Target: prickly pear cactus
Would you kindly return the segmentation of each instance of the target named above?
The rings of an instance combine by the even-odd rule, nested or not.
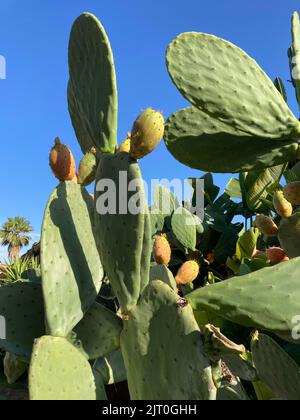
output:
[[[121,319],[117,317],[117,315],[102,305],[95,302],[94,304],[75,328],[74,330],[78,339],[81,341],[82,348],[88,356],[90,360],[94,360],[100,357],[102,357],[116,350],[120,347],[120,336],[122,328],[122,324]]]
[[[171,271],[170,271],[166,265],[156,265],[151,267],[150,272],[150,281],[153,281],[160,280],[170,286],[173,290],[177,290],[177,285],[174,277]]]
[[[280,242],[281,246],[287,254],[289,258],[295,258],[300,256],[300,213],[296,213],[289,218],[283,219],[280,224],[278,237]]]
[[[220,283],[198,289],[188,295],[187,298],[194,310],[211,312],[221,317],[243,326],[272,332],[287,341],[294,342],[291,332],[295,326],[293,323],[294,316],[299,312],[299,296],[300,292],[299,277],[300,257],[289,262],[271,267],[265,268],[256,272],[224,281]]]
[[[93,367],[95,371],[99,372],[102,378],[105,385],[110,385],[125,381],[127,377],[126,371],[122,354],[120,350],[118,350],[108,354],[104,357],[97,359]]]
[[[292,45],[290,49],[289,48],[289,53],[291,72],[292,81],[295,88],[297,100],[300,105],[300,81],[299,83],[300,75],[300,63],[299,59],[300,49],[300,25],[299,14],[295,11],[292,17]]]
[[[3,360],[4,373],[7,380],[8,384],[13,384],[18,380],[24,375],[28,368],[28,364],[23,361],[22,359],[15,355],[11,353],[7,352]]]
[[[94,302],[98,294],[104,275],[94,236],[94,202],[85,189],[71,182],[66,182],[59,185],[51,195],[46,208],[42,227],[41,250],[42,283],[48,332],[55,336],[67,336],[78,323]]]
[[[145,290],[139,303],[130,313],[129,320],[124,322],[124,329],[121,336],[121,347],[126,368],[131,399],[142,400],[196,400],[215,399],[216,393],[209,362],[203,352],[203,346],[200,332],[190,307],[185,300],[180,298],[169,286],[160,281],[154,281],[149,284]]]
[[[103,264],[120,304],[122,312],[126,313],[132,309],[136,304],[140,294],[145,285],[149,280],[149,274],[152,244],[151,237],[151,227],[149,211],[144,191],[144,187],[139,166],[136,161],[131,159],[127,153],[119,153],[115,155],[102,156],[98,169],[95,195],[96,199],[96,233],[98,247]],[[111,189],[111,185],[107,185],[107,181],[112,182],[113,190],[104,191],[107,186]],[[127,191],[130,184],[134,191]]]
[[[40,285],[32,283],[14,283],[13,285],[0,286],[0,312],[1,316],[5,321],[5,337],[0,336],[0,348],[12,353],[22,358],[29,359],[31,354],[34,339],[44,334],[45,330],[44,321],[44,313],[42,293]]]
[[[30,400],[97,400],[97,395],[96,382],[90,365],[83,355],[64,338],[52,337],[45,336],[35,341],[30,367],[29,378],[29,384]],[[105,391],[103,386],[102,391],[102,400],[106,399]]]
[[[95,16],[85,12],[75,21],[71,32],[69,46],[69,62],[70,78],[68,88],[68,95],[69,111],[77,138],[84,154],[90,151],[92,147],[103,153],[113,153],[117,145],[117,126],[118,104],[114,59],[109,40],[103,27]]]
[[[261,334],[256,334],[252,342],[252,350],[253,360],[259,377],[271,390],[276,398],[281,398],[289,400],[300,400],[300,368],[276,342],[268,336]]]
[[[196,249],[196,239],[197,235],[196,222],[192,214],[188,210],[183,207],[178,207],[175,211],[172,216],[171,223],[172,231],[175,236],[176,240],[180,243],[182,247],[192,251]]]

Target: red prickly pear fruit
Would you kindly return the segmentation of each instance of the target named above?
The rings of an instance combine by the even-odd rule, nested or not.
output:
[[[128,138],[122,142],[120,146],[118,151],[120,152],[118,153],[130,153],[131,147],[131,140],[132,139]]]
[[[66,145],[62,144],[59,138],[56,138],[54,147],[52,148],[50,153],[49,160],[50,166],[55,176],[61,181],[71,181],[75,178],[76,174],[76,167],[75,160],[71,151]]]
[[[133,126],[131,137],[131,147],[130,154],[133,159],[140,159],[151,153],[157,146],[163,137],[164,133],[164,119],[161,113],[150,108],[148,108],[138,117]]]
[[[293,213],[293,207],[291,203],[285,198],[283,191],[276,191],[273,197],[273,204],[276,212],[279,216],[283,218],[287,218],[291,216]]]
[[[266,254],[267,258],[271,263],[276,264],[289,261],[289,259],[284,250],[278,247],[273,247],[266,250]]]
[[[153,256],[156,263],[160,265],[167,265],[169,264],[171,260],[171,256],[172,252],[171,247],[166,237],[162,235],[156,238],[154,243],[153,252]]]
[[[79,165],[78,176],[78,183],[82,185],[87,186],[91,184],[95,179],[97,167],[96,150],[97,149],[93,148],[89,152],[85,154],[81,161]]]
[[[293,205],[300,205],[300,181],[295,181],[297,182],[293,182],[286,185],[284,189],[284,197]]]
[[[186,285],[186,284],[194,282],[197,278],[200,272],[200,267],[197,261],[190,260],[190,261],[185,262],[180,268],[175,278],[177,284],[180,285]]]
[[[275,223],[271,217],[260,214],[262,215],[257,215],[256,220],[256,225],[262,234],[270,236],[277,236],[278,234],[278,227]]]

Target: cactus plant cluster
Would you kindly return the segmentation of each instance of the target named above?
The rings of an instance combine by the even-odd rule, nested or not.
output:
[[[10,386],[28,375],[29,397],[33,400],[105,400],[109,398],[109,386],[127,382],[131,400],[245,400],[300,399],[300,354],[294,319],[299,312],[300,218],[299,122],[288,107],[283,83],[278,77],[274,83],[245,52],[228,42],[214,36],[200,33],[183,33],[171,43],[167,52],[167,66],[172,80],[191,106],[170,116],[165,125],[162,113],[149,108],[139,115],[120,147],[117,141],[118,95],[113,55],[107,34],[95,15],[84,13],[75,22],[70,35],[68,100],[70,115],[83,156],[77,170],[72,151],[57,138],[50,154],[50,166],[59,183],[50,196],[44,214],[41,242],[41,274],[0,287],[0,315],[6,319],[5,335],[0,337],[0,348],[5,352],[3,374]],[[162,137],[173,157],[193,168],[208,171],[201,179],[204,183],[204,206],[202,219],[192,205],[197,201],[197,179],[190,179],[193,195],[190,202],[181,202],[173,192],[161,185],[155,188],[153,204],[148,205],[138,160],[153,152]],[[299,18],[296,13],[293,17],[293,45],[289,51],[292,71],[299,64],[292,59],[299,49]],[[212,172],[240,173],[230,181],[224,193],[214,184]],[[111,198],[104,187],[107,182],[114,185],[115,198],[110,209],[103,210]],[[85,188],[95,181],[95,193],[92,198]],[[293,81],[299,99],[298,81],[294,76]],[[0,397],[5,397],[0,381]]]

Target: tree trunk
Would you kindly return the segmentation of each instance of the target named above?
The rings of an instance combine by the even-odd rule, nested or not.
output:
[[[8,253],[9,261],[12,262],[19,258],[20,250],[20,246],[12,246],[8,248]]]

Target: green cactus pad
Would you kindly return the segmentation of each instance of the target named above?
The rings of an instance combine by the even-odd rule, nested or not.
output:
[[[194,107],[190,107],[177,112],[170,116],[166,123],[164,139],[169,152],[180,162],[192,168],[210,172],[230,173],[235,173],[243,171],[258,170],[277,165],[296,159],[298,148],[297,142],[291,139],[278,141],[274,141],[270,139],[255,137],[234,128]]]
[[[174,211],[176,210],[179,205],[178,201],[174,193],[163,185],[156,185],[153,192],[154,207],[160,211],[163,215],[165,217],[171,216]]]
[[[220,38],[208,34],[192,32],[182,34],[175,38],[168,48],[167,55],[167,67],[173,81],[185,98],[198,108],[215,118],[223,121],[232,127],[251,136],[277,140],[292,139],[297,140],[300,133],[300,123],[292,113],[273,83],[253,59],[248,56],[245,52],[236,46]]]
[[[196,245],[197,235],[196,221],[191,213],[183,207],[179,207],[172,215],[171,223],[172,231],[177,241],[185,248],[189,250],[195,250]]]
[[[152,244],[149,211],[144,191],[144,187],[139,166],[127,153],[117,153],[119,154],[102,156],[98,167],[95,193],[96,203],[96,212],[97,238],[98,248],[106,271],[120,304],[121,309],[125,314],[136,304],[142,289],[149,278]],[[127,187],[135,183],[134,191],[129,191],[126,198]],[[104,191],[109,179],[108,191]],[[107,208],[109,203],[112,207],[111,212]],[[120,201],[120,194],[123,199]]]
[[[88,356],[90,360],[94,360],[120,348],[120,336],[122,328],[122,324],[121,319],[117,317],[117,315],[102,305],[95,303],[94,304],[75,328],[74,330],[77,338],[79,340],[84,351]]]
[[[177,290],[177,285],[174,277],[172,272],[170,271],[166,265],[155,265],[151,267],[150,272],[150,281],[152,281],[161,280],[174,290]]]
[[[292,45],[289,51],[292,81],[296,91],[296,95],[299,105],[300,105],[300,61],[299,55],[300,53],[300,25],[299,14],[295,11],[292,17]]]
[[[29,359],[31,354],[34,339],[44,334],[45,330],[44,323],[44,313],[42,292],[40,286],[33,283],[14,283],[13,285],[0,286],[0,332],[4,331],[5,338],[0,333],[0,348],[12,353],[22,358]]]
[[[66,336],[78,323],[94,302],[99,292],[103,278],[103,271],[97,248],[95,243],[93,221],[94,215],[94,202],[86,190],[72,182],[66,182],[59,185],[52,194],[46,208],[42,229],[41,250],[42,282],[48,331],[53,336]]]
[[[187,298],[194,310],[211,312],[230,321],[246,327],[255,328],[272,332],[279,336],[287,341],[293,342],[292,331],[295,326],[293,323],[294,315],[299,313],[300,284],[299,279],[300,257],[289,262],[266,268],[244,276],[238,277],[199,289],[189,294]]]
[[[104,153],[113,153],[117,146],[117,126],[118,104],[114,59],[109,40],[103,27],[96,17],[88,13],[84,13],[75,21],[71,32],[69,46],[69,59],[70,79],[68,87],[68,96],[69,110],[75,132],[84,154],[90,150],[92,146]]]
[[[137,306],[131,311],[129,320],[124,322],[124,329],[121,336],[121,347],[127,373],[130,395],[133,400],[191,400],[214,399],[216,390],[212,380],[212,374],[208,359],[203,353],[203,346],[200,331],[189,305],[182,299],[167,285],[160,281],[154,281],[147,286]]]
[[[152,237],[158,233],[162,232],[164,227],[164,216],[160,210],[155,208],[156,207],[150,207],[149,212],[150,210],[151,228]]]
[[[80,352],[65,339],[61,338],[45,336],[35,341],[29,373],[29,391],[31,400],[97,400],[96,385],[93,373],[89,363]]]
[[[260,378],[271,390],[276,398],[283,398],[289,400],[300,400],[300,368],[276,342],[266,335],[260,334],[257,338],[252,341],[252,350],[253,360]]]
[[[98,372],[101,376],[105,385],[110,385],[122,382],[127,379],[125,366],[122,354],[120,350],[118,350],[98,359],[95,363],[93,369]]]
[[[300,213],[296,213],[289,218],[282,219],[279,229],[278,237],[282,248],[283,248],[289,257],[290,258],[295,258],[300,256]]]

